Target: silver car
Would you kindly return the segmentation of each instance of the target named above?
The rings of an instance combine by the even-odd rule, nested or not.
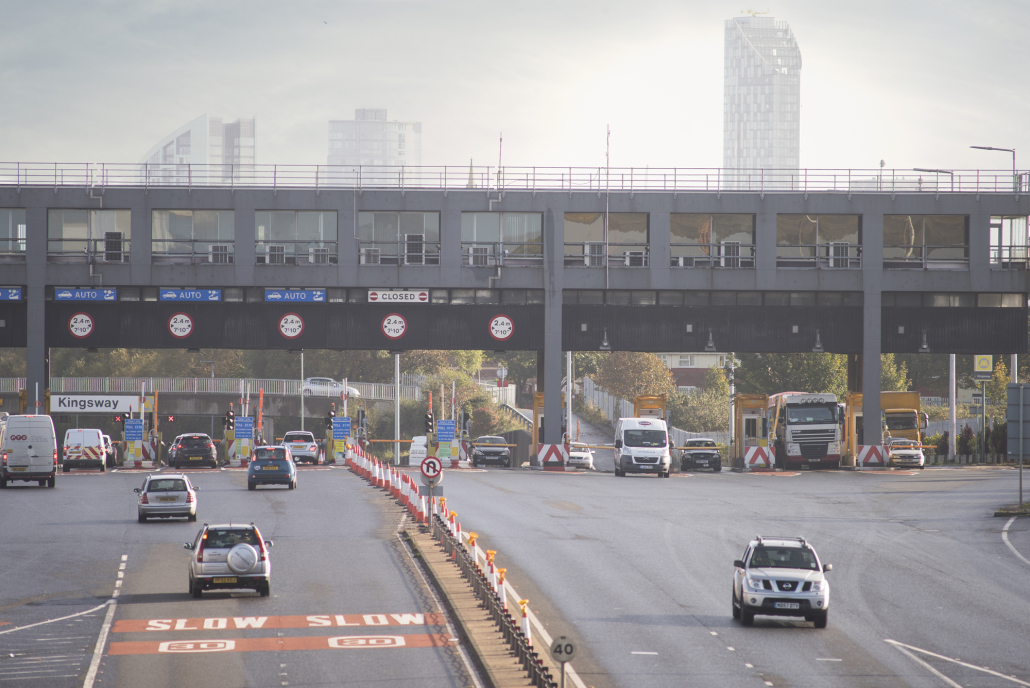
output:
[[[923,453],[920,444],[914,440],[899,438],[889,440],[888,448],[888,464],[891,466],[902,467],[925,468],[925,462]]]
[[[314,465],[320,464],[324,461],[319,444],[311,432],[301,431],[292,431],[286,433],[282,443],[289,449],[295,463],[308,462]]]
[[[263,539],[257,527],[252,523],[247,525],[237,524],[204,525],[193,541],[184,543],[184,548],[190,551],[188,564],[189,582],[189,591],[194,598],[200,598],[203,590],[222,589],[253,589],[266,598],[270,593],[270,561],[267,550],[273,545],[272,541]]]
[[[197,521],[197,486],[193,486],[185,474],[156,474],[147,477],[142,487],[133,489],[138,496],[138,521],[142,523],[151,518],[185,517],[190,521]]]
[[[573,442],[569,444],[568,463],[571,466],[591,470],[595,470],[593,459],[593,452],[585,443]]]

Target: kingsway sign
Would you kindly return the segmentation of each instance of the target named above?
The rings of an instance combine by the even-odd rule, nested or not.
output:
[[[131,405],[134,411],[138,411],[139,400],[138,396],[110,396],[86,394],[62,394],[52,396],[51,408],[61,411],[76,412],[128,412]]]

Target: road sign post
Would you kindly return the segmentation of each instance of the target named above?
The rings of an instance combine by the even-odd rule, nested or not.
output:
[[[443,465],[439,458],[432,456],[428,456],[420,463],[420,475],[423,485],[427,488],[426,492],[430,498],[430,504],[431,506],[433,497],[438,496],[443,493],[436,490],[442,481],[443,477]]]
[[[553,659],[561,664],[561,688],[565,688],[565,677],[566,673],[565,668],[566,663],[572,661],[576,652],[575,644],[565,636],[560,636],[552,642],[550,649],[550,654]]]

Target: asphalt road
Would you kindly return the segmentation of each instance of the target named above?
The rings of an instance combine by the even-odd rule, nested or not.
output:
[[[395,535],[398,511],[385,509],[388,499],[342,468],[301,468],[298,491],[267,487],[248,492],[245,471],[192,470],[191,479],[200,486],[198,524],[179,519],[137,523],[133,489],[144,482],[142,472],[77,472],[59,474],[57,488],[15,487],[0,492],[0,685],[45,687],[82,686],[89,678],[97,642],[108,620],[111,629],[94,673],[96,686],[128,687],[340,685],[464,687],[472,684],[460,651],[447,640],[453,637],[419,573]],[[253,593],[212,592],[195,601],[188,595],[185,542],[194,538],[201,524],[229,521],[256,522],[265,537],[273,540],[271,598],[262,598]]]
[[[464,530],[480,533],[482,546],[497,550],[498,563],[554,634],[577,639],[580,655],[573,664],[585,685],[601,687],[728,686],[869,687],[1030,686],[1030,519],[1015,520],[1002,538],[1008,519],[991,517],[996,506],[1016,501],[1016,472],[1008,469],[932,469],[887,473],[833,471],[786,474],[692,473],[663,479],[647,476],[616,478],[610,473],[547,473],[499,469],[448,473],[444,485],[449,507],[458,512]],[[754,535],[805,535],[827,563],[832,563],[829,629],[817,630],[802,620],[758,616],[754,627],[746,628],[731,619],[731,566]]]

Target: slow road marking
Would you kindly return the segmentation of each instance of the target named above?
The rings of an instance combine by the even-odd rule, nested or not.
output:
[[[453,646],[454,642],[445,634],[420,634],[416,635],[366,635],[283,637],[223,639],[199,639],[166,641],[112,642],[107,655],[189,654],[227,652],[295,651],[357,649],[421,648]]]
[[[169,631],[224,630],[251,629],[354,627],[434,625],[447,623],[441,613],[400,613],[396,614],[373,614],[235,617],[186,618],[170,619],[130,619],[116,621],[111,632],[122,633]]]

